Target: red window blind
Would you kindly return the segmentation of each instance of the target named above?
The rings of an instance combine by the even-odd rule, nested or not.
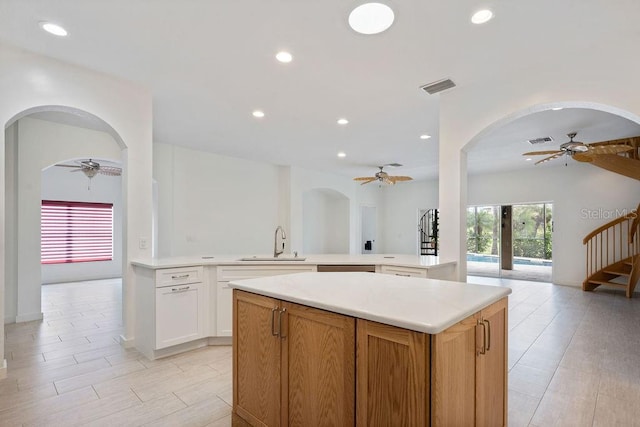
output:
[[[113,204],[43,200],[41,207],[41,264],[48,264],[103,261],[113,260]]]

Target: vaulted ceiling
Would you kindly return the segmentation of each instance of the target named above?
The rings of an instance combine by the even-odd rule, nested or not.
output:
[[[73,0],[0,0],[0,41],[51,57],[136,82],[149,88],[153,95],[154,141],[283,165],[293,165],[349,176],[375,173],[375,165],[396,162],[405,165],[394,172],[421,178],[437,175],[439,99],[447,94],[428,95],[418,87],[441,78],[452,78],[459,87],[480,84],[486,79],[546,67],[564,67],[571,79],[573,57],[600,60],[636,51],[639,38],[640,2],[633,0],[525,1],[413,0],[386,2],[395,10],[395,22],[385,33],[369,36],[355,33],[347,24],[348,13],[361,2],[337,0],[183,0],[121,0],[99,1]],[[536,113],[495,131],[474,147],[469,154],[469,168],[472,173],[527,167],[520,153],[533,149],[525,140],[552,135],[558,145],[566,140],[565,133],[578,130],[579,141],[590,142],[640,134],[640,127],[616,116],[580,109]],[[39,21],[52,21],[64,26],[70,34],[62,39],[41,31]],[[494,19],[481,26],[469,22],[473,12],[488,5],[495,13]],[[275,54],[283,49],[292,53],[293,62],[286,64],[276,61]],[[253,110],[264,110],[263,118],[252,117]],[[348,125],[337,125],[339,117],[349,119]],[[340,150],[347,154],[345,158],[336,157]],[[419,139],[425,133],[432,138]]]

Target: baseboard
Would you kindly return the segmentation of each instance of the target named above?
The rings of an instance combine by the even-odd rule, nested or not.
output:
[[[208,345],[210,346],[214,346],[231,345],[232,343],[232,337],[209,337],[208,340]]]
[[[120,335],[119,338],[119,342],[122,347],[126,349],[133,348],[135,345],[135,339],[133,338],[129,338],[127,339],[124,335]]]
[[[0,368],[0,380],[5,379],[7,376],[7,364],[6,359],[3,359],[2,364]]]
[[[41,312],[39,313],[33,313],[22,315],[20,315],[16,316],[15,321],[16,323],[20,323],[34,321],[43,319],[43,313]]]

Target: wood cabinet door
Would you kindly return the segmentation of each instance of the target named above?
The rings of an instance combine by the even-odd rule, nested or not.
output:
[[[253,425],[264,426],[280,426],[280,410],[281,402],[280,387],[281,383],[280,366],[280,338],[272,334],[278,325],[271,322],[277,321],[278,300],[237,290],[233,291],[233,382],[233,411]]]
[[[355,415],[355,318],[287,302],[282,302],[284,311],[281,331],[282,351],[282,425],[295,426],[341,426],[354,425]]]
[[[357,319],[357,326],[356,387],[357,393],[357,426],[429,426],[429,335],[365,320]]]
[[[466,319],[438,334],[432,336],[432,414],[431,421],[433,426],[474,426],[476,413],[475,409],[476,364],[477,320],[478,316],[474,315]]]
[[[480,314],[481,320],[485,321],[487,334],[486,339],[487,347],[484,354],[479,355],[477,359],[476,412],[476,426],[481,427],[507,426],[507,420],[507,337],[508,333],[507,314],[507,300],[506,298],[482,310]]]

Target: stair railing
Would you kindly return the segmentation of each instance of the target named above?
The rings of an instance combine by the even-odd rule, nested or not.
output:
[[[640,204],[637,209],[608,223],[601,226],[590,233],[583,239],[583,244],[587,246],[586,257],[586,268],[587,278],[584,283],[583,288],[592,277],[607,267],[629,258],[634,262],[640,254],[640,238],[638,238],[640,226]]]

